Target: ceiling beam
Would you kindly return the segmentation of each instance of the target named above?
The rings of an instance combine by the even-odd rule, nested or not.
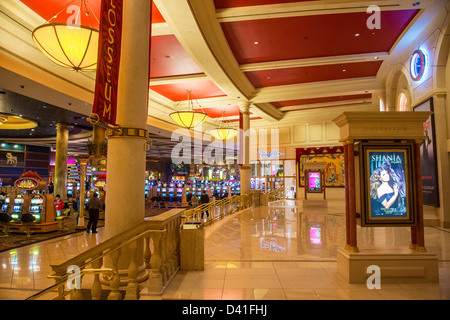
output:
[[[258,89],[256,96],[252,100],[253,103],[261,103],[302,99],[317,98],[335,96],[340,96],[358,94],[374,93],[383,90],[383,86],[381,82],[377,81],[375,77],[365,77],[363,78],[344,79],[342,80],[324,81],[308,83],[289,85],[275,86]]]
[[[309,1],[252,6],[240,7],[234,7],[216,10],[216,16],[219,22],[230,22],[250,20],[267,19],[294,17],[330,14],[339,14],[357,12],[367,12],[369,5],[377,5],[382,11],[393,10],[418,9],[425,9],[432,0],[425,0],[413,6],[414,1],[390,0],[385,0],[381,1],[377,0],[370,1],[350,0],[345,1],[325,0],[323,1]]]
[[[288,68],[303,67],[315,66],[322,65],[328,65],[349,63],[364,62],[381,61],[387,59],[389,53],[385,52],[377,52],[375,53],[371,53],[355,54],[335,56],[321,57],[308,58],[273,61],[255,63],[241,64],[240,69],[244,72],[278,69]]]

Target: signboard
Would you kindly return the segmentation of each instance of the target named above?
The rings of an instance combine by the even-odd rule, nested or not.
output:
[[[416,216],[414,190],[413,167],[413,147],[412,143],[386,144],[361,143],[360,169],[361,181],[361,226],[412,226],[416,224]]]
[[[262,150],[258,149],[258,159],[261,160],[267,160],[284,159],[285,156],[286,155],[278,150],[272,150],[269,152],[265,150]]]
[[[18,178],[20,179],[16,180],[14,184],[15,186],[24,190],[32,190],[36,189],[39,185],[39,181],[35,180],[37,179],[29,178]]]
[[[24,167],[25,165],[25,153],[23,152],[16,152],[4,150],[0,150],[0,167]]]
[[[115,125],[116,119],[117,97],[118,82],[120,59],[121,44],[122,24],[122,0],[117,0],[113,1],[107,0],[102,0],[101,5],[101,15],[99,31],[100,33],[98,49],[98,58],[94,100],[92,112],[98,115],[99,120]]]
[[[318,171],[309,170],[305,170],[305,175],[307,180],[306,189],[307,187],[307,192],[315,192],[319,193],[323,191],[323,176],[322,171],[316,170]]]

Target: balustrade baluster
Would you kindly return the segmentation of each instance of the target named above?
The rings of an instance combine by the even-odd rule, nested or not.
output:
[[[91,292],[92,300],[100,300],[102,292],[102,287],[100,283],[100,276],[99,274],[95,274],[94,277],[93,286],[92,284]],[[102,258],[92,262],[92,267],[95,269],[100,269],[103,263],[103,259]]]
[[[128,270],[128,279],[129,279],[126,290],[125,300],[139,300],[139,286],[137,278],[138,270],[136,252],[137,245],[137,241],[134,241],[128,245],[129,250],[130,254],[130,262]]]
[[[163,276],[161,270],[162,260],[161,256],[162,252],[161,248],[162,244],[162,233],[151,233],[151,237],[153,241],[154,251],[151,257],[150,263],[151,269],[149,279],[149,292],[154,293],[161,293],[163,286]]]
[[[151,254],[151,249],[150,244],[151,236],[152,235],[148,234],[144,237],[144,253],[143,255],[146,268],[146,269],[150,269],[150,263],[152,252]]]
[[[119,290],[120,285],[120,281],[118,269],[118,264],[121,252],[121,249],[115,251],[110,254],[110,257],[112,261],[112,266],[113,270],[117,273],[112,277],[110,288],[111,286],[111,291],[109,295],[108,296],[108,300],[121,300],[122,296],[122,295]]]

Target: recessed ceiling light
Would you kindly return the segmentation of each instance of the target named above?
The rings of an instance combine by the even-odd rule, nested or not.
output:
[[[358,33],[356,33],[355,36],[356,37],[360,36],[360,34]]]
[[[344,72],[347,70],[345,69],[341,70]]]
[[[377,60],[380,58],[377,56],[375,56],[374,59]]]
[[[254,44],[257,45],[260,43],[257,41],[255,41]]]

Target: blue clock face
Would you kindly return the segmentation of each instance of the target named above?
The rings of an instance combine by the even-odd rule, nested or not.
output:
[[[411,78],[415,81],[417,81],[421,79],[424,74],[425,68],[425,56],[422,51],[418,50],[414,51],[411,57],[410,68],[410,72]]]

